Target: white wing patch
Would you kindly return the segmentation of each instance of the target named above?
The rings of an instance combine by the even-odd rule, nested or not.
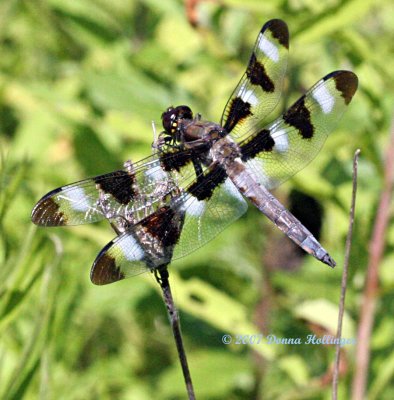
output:
[[[327,89],[323,81],[322,80],[320,85],[319,83],[316,88],[312,91],[312,95],[314,99],[318,102],[322,110],[325,114],[327,114],[331,112],[335,103],[335,99],[334,98]]]
[[[281,153],[283,153],[287,151],[289,147],[289,143],[287,134],[285,130],[280,130],[278,131],[273,133],[272,136],[275,142],[275,150]]]
[[[264,36],[261,33],[259,36],[259,42],[258,46],[261,51],[269,58],[276,63],[279,61],[279,51],[277,47]]]
[[[247,164],[248,168],[247,167],[248,173],[251,173],[253,178],[260,184],[267,188],[273,187],[275,184],[275,180],[265,173],[265,169],[264,162],[263,160],[257,158],[253,158],[255,159],[248,160],[246,164]]]
[[[241,202],[244,202],[244,200],[242,196],[239,191],[229,178],[227,178],[223,184],[225,190],[227,194]]]
[[[244,102],[248,102],[249,103],[253,106],[257,106],[259,103],[259,101],[253,90],[249,89],[250,90],[246,90],[246,85],[244,84],[240,89],[238,93],[238,95]]]
[[[200,201],[193,197],[188,197],[187,199],[182,206],[182,210],[188,213],[190,216],[195,217],[200,217],[204,214],[206,206],[206,204],[204,201]]]
[[[148,169],[145,173],[146,176],[156,182],[161,181],[163,181],[167,179],[167,175],[165,171],[161,168],[160,164]]]
[[[144,256],[144,252],[140,245],[138,244],[133,236],[129,235],[128,235],[126,240],[121,240],[117,243],[116,244],[121,250],[123,254],[128,261],[134,261],[141,260]]]
[[[241,99],[244,101],[249,103],[253,106],[257,106],[259,102],[258,99],[252,90],[249,90],[244,93],[241,94]]]
[[[64,200],[70,203],[71,208],[75,210],[76,211],[82,212],[86,212],[92,209],[92,208],[88,201],[84,191],[82,188],[81,188],[76,187],[71,190],[67,190],[64,194],[60,194],[56,197],[64,202]]]

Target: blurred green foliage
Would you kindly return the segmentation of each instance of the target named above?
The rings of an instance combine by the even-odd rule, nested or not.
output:
[[[50,230],[38,229],[30,223],[30,211],[37,200],[50,189],[90,176],[118,169],[126,159],[137,160],[149,154],[152,138],[151,119],[159,125],[161,112],[170,105],[187,104],[208,119],[218,121],[226,101],[246,66],[252,45],[262,24],[273,17],[286,20],[291,34],[290,66],[281,110],[326,73],[336,69],[352,69],[360,78],[360,88],[338,129],[330,137],[318,159],[276,193],[283,199],[295,187],[318,199],[325,211],[321,241],[339,263],[333,272],[310,257],[303,258],[301,267],[293,271],[264,269],[272,240],[283,240],[256,210],[250,209],[247,215],[202,249],[172,265],[170,273],[176,302],[180,310],[184,337],[198,399],[329,399],[331,386],[319,384],[334,358],[334,347],[298,345],[222,345],[222,334],[272,333],[278,337],[307,337],[317,325],[331,332],[335,325],[351,188],[352,154],[361,147],[359,190],[344,336],[355,337],[370,237],[382,182],[384,155],[394,106],[394,2],[387,0],[358,0],[317,2],[310,0],[271,1],[231,0],[198,3],[199,29],[193,29],[187,20],[183,2],[174,0],[73,0],[0,1],[0,391],[0,399],[185,399],[185,390],[167,318],[156,283],[149,274],[104,287],[94,287],[89,280],[88,269],[100,249],[114,235],[107,224]],[[372,341],[369,387],[370,399],[394,399],[394,316],[394,224],[390,224],[381,272],[381,289]],[[353,369],[354,346],[346,346],[347,370],[340,383],[339,398],[348,398]]]

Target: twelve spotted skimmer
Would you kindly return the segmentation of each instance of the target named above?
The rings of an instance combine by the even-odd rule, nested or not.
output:
[[[225,107],[220,124],[202,120],[200,114],[194,115],[188,106],[169,107],[162,115],[163,130],[152,144],[153,155],[136,163],[126,162],[123,169],[55,189],[43,197],[32,211],[32,222],[42,226],[62,226],[89,223],[105,219],[110,221],[119,235],[102,249],[94,262],[91,272],[91,281],[99,285],[111,283],[147,270],[153,271],[197,249],[213,238],[246,211],[247,205],[243,197],[247,198],[295,243],[322,262],[334,268],[335,262],[307,229],[269,192],[308,164],[318,153],[330,132],[335,126],[357,90],[358,80],[355,74],[349,71],[334,71],[320,80],[282,115],[271,123],[266,123],[266,118],[279,102],[287,64],[289,37],[287,25],[277,18],[266,23],[259,33],[247,68]]]

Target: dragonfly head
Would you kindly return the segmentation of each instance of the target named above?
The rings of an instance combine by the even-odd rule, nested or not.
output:
[[[179,129],[179,120],[184,119],[190,120],[193,119],[193,114],[191,110],[188,106],[183,105],[175,107],[170,107],[161,115],[163,127],[165,132],[171,136],[175,136]]]

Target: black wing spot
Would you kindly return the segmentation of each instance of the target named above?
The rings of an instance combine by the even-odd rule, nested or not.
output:
[[[270,133],[269,129],[264,129],[256,134],[240,143],[241,153],[241,157],[242,161],[246,161],[250,159],[255,157],[259,153],[264,151],[268,152],[272,151],[275,145],[275,142]]]
[[[204,175],[200,175],[197,181],[191,185],[188,189],[189,193],[200,201],[209,199],[212,196],[213,192],[217,186],[224,182],[227,177],[226,171],[223,167],[218,164],[216,164],[209,172]]]
[[[180,236],[183,224],[184,216],[176,212],[169,206],[163,206],[140,222],[141,226],[145,228],[146,232],[150,234],[153,237],[159,240],[164,247],[175,245],[178,241]]]
[[[162,168],[167,172],[175,170],[179,172],[179,170],[190,162],[191,162],[192,152],[190,151],[180,151],[171,153],[172,152],[163,153],[160,157],[160,163]]]
[[[112,173],[106,174],[101,176],[94,179],[94,182],[106,193],[110,194],[120,203],[124,205],[128,204],[135,196],[136,192],[133,186],[135,182],[135,176],[130,174],[123,170],[119,170]],[[112,179],[106,179],[108,178],[114,178]]]
[[[229,133],[232,131],[235,126],[250,115],[252,115],[251,108],[251,104],[242,100],[240,97],[236,97],[231,100],[231,102],[226,122],[223,128]]]
[[[345,101],[345,104],[348,105],[352,99],[357,89],[358,85],[358,78],[353,72],[349,71],[336,71],[326,76],[323,80],[326,80],[333,76],[335,82],[336,88],[341,94]]]
[[[33,210],[31,216],[32,222],[38,225],[45,226],[63,226],[67,225],[67,219],[63,212],[59,211],[60,206],[53,198],[54,195],[62,191],[62,188],[59,188],[52,191],[42,198],[37,204]]]
[[[120,269],[116,264],[115,258],[111,256],[106,253],[109,248],[113,245],[113,242],[110,242],[102,249],[100,253],[97,257],[92,267],[90,277],[92,282],[97,285],[103,285],[112,283],[121,280],[125,278],[124,274],[120,270]]]
[[[272,93],[275,89],[275,84],[266,73],[264,65],[259,62],[256,57],[255,53],[252,53],[246,72],[246,74],[252,84],[260,86],[263,90],[263,91]]]
[[[273,37],[278,40],[281,45],[288,49],[289,47],[289,33],[287,25],[285,22],[279,19],[274,19],[267,22],[262,29],[262,32],[266,30],[267,28],[271,32]]]
[[[289,108],[283,116],[284,121],[288,124],[298,129],[299,133],[303,139],[309,139],[313,137],[314,133],[314,127],[311,121],[311,116],[309,111],[305,104],[305,94],[295,103]]]

